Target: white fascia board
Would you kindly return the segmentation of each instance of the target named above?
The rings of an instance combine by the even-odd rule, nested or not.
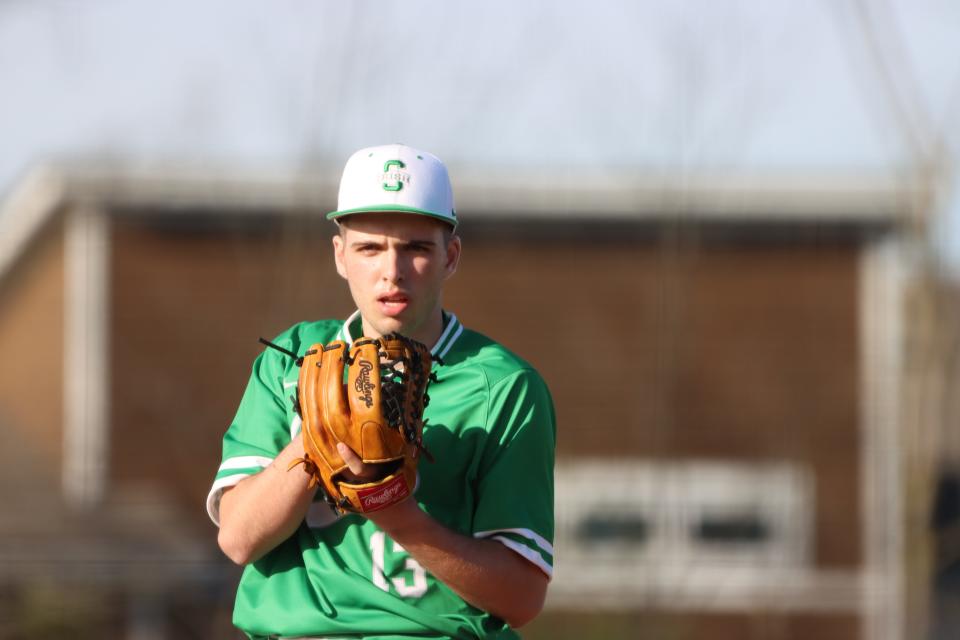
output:
[[[132,169],[113,167],[94,166],[67,168],[69,198],[100,203],[106,207],[155,208],[167,211],[209,209],[228,215],[256,214],[268,210],[279,214],[302,215],[305,210],[335,208],[340,170],[305,172],[289,172],[265,170],[237,170],[209,168],[197,170],[166,166]]]
[[[479,217],[505,215],[533,218],[577,218],[588,215],[628,219],[655,219],[681,214],[696,219],[771,222],[784,221],[834,221],[870,224],[900,220],[914,209],[920,187],[907,173],[797,171],[740,173],[707,172],[695,174],[638,171],[568,171],[548,173],[520,169],[511,173],[503,170],[451,172],[458,211]],[[191,170],[163,166],[136,170],[90,166],[68,169],[70,195],[111,205],[158,206],[167,209],[212,208],[237,214],[269,210],[296,215],[308,210],[326,211],[335,208],[340,167],[313,167],[292,172],[215,169]]]
[[[27,174],[0,206],[0,278],[12,268],[24,249],[49,220],[62,202],[65,186],[62,175],[55,169],[48,167],[40,167]]]
[[[587,214],[626,219],[655,219],[679,215],[694,219],[768,222],[825,221],[874,223],[897,221],[908,213],[916,200],[915,187],[907,181],[884,175],[790,174],[704,174],[693,176],[647,175],[621,173],[570,178],[516,174],[466,177],[455,185],[458,208],[463,211],[522,213],[534,217],[577,218]]]
[[[921,187],[906,174],[786,172],[776,173],[707,173],[692,175],[664,172],[545,172],[489,170],[478,172],[453,172],[456,208],[468,218],[493,217],[571,219],[596,218],[634,220],[658,220],[675,216],[698,220],[745,222],[843,222],[857,224],[895,223],[905,219],[923,199],[917,196]],[[282,215],[300,216],[335,209],[340,167],[313,167],[293,171],[243,170],[162,166],[136,168],[91,164],[39,166],[25,177],[0,207],[0,277],[11,267],[27,244],[63,202],[87,202],[111,214],[139,208],[172,214],[206,208],[220,215],[257,215],[267,211]]]

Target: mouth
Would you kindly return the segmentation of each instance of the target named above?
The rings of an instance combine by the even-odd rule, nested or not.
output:
[[[409,296],[401,292],[393,292],[395,293],[384,294],[377,297],[378,306],[380,307],[381,312],[388,316],[395,316],[403,312],[409,304]]]

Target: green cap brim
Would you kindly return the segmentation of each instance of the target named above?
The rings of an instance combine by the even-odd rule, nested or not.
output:
[[[417,208],[399,205],[380,205],[374,206],[355,208],[329,212],[326,216],[328,220],[336,220],[339,218],[355,214],[384,212],[389,213],[405,213],[422,215],[443,221],[455,228],[457,224],[456,218]]]

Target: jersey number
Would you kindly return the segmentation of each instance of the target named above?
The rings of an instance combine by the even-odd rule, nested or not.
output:
[[[386,536],[384,532],[378,531],[372,534],[370,541],[370,547],[372,559],[372,582],[382,590],[389,592],[391,583],[399,595],[403,597],[419,598],[427,591],[426,571],[413,557],[407,557],[405,563],[405,569],[410,571],[409,581],[404,577],[395,577],[388,582],[385,573]],[[393,542],[393,553],[406,553],[399,543]]]

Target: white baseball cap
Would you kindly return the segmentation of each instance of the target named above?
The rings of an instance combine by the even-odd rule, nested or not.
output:
[[[454,208],[451,183],[445,166],[435,155],[401,144],[392,144],[360,149],[348,159],[343,172],[339,189],[337,210],[327,214],[327,218],[333,220],[353,214],[376,212],[394,212],[426,215],[446,222],[455,228],[458,222]]]

